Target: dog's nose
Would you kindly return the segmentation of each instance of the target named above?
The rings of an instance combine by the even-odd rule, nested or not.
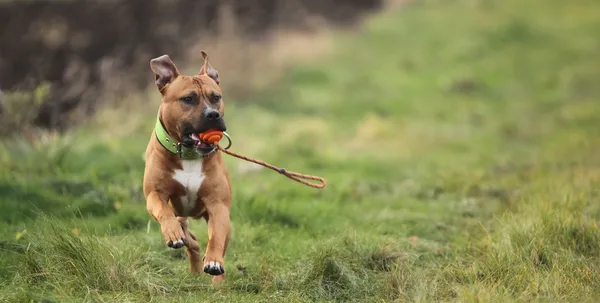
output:
[[[211,109],[207,109],[205,113],[205,117],[209,120],[217,120],[221,119],[221,115],[217,110]]]

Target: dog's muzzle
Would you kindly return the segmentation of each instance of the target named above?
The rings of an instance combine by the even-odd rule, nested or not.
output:
[[[221,131],[226,131],[226,127],[225,122],[220,113],[220,112],[214,109],[210,108],[209,108],[204,111],[203,115],[204,117],[200,133],[206,131],[210,129],[217,129]]]

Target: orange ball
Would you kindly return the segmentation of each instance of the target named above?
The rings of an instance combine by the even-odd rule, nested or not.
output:
[[[212,129],[200,134],[200,138],[203,142],[208,143],[212,145],[218,144],[218,142],[222,139],[223,135],[223,132],[216,129]]]

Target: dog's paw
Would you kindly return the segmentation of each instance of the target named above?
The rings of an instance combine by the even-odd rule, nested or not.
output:
[[[175,249],[183,247],[186,243],[185,235],[181,225],[178,220],[174,219],[161,224],[161,231],[168,247],[175,248]]]
[[[168,244],[167,242],[167,246],[177,249],[182,247],[185,246],[186,243],[184,239],[181,239],[174,242],[171,240],[169,240]]]
[[[220,263],[216,261],[208,261],[210,262],[206,262],[204,268],[204,272],[214,276],[218,276],[224,274],[225,270],[221,263]]]

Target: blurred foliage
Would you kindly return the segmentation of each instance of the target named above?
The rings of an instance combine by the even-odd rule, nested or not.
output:
[[[219,71],[224,74],[241,74],[229,78],[230,94],[247,92],[252,85],[244,85],[240,78],[260,77],[265,69],[265,64],[254,66],[258,54],[262,54],[272,36],[281,31],[310,31],[326,24],[345,25],[355,23],[361,16],[381,7],[382,0],[299,0],[283,1],[261,0],[233,0],[225,2],[217,0],[154,0],[134,1],[126,0],[103,1],[0,1],[0,19],[3,25],[0,34],[0,88],[5,91],[32,89],[44,82],[50,82],[52,89],[37,112],[35,126],[57,130],[64,130],[87,121],[100,105],[112,104],[111,99],[135,93],[153,82],[149,67],[149,59],[168,53],[179,64],[200,60],[200,48],[212,54],[220,53]]]
[[[31,128],[41,106],[46,101],[50,91],[50,83],[42,83],[32,91],[16,91],[4,93],[2,97],[2,102],[0,105],[0,137],[8,136],[15,133],[15,130],[19,130],[19,134],[25,134]]]

